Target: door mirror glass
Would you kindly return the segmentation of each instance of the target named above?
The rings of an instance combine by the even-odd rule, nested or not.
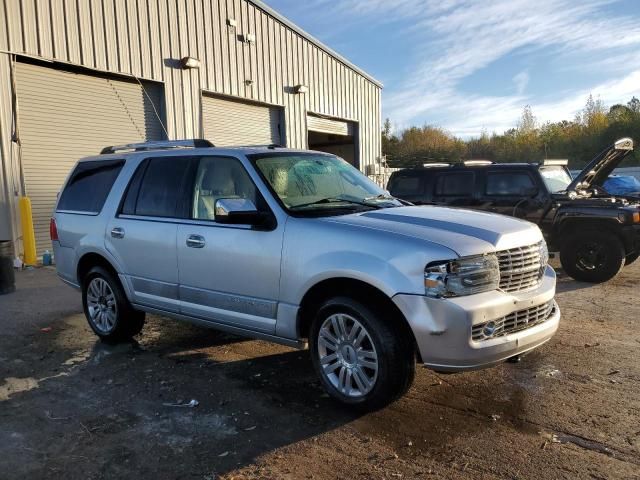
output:
[[[261,223],[263,219],[261,214],[258,211],[255,205],[251,200],[244,198],[221,198],[215,201],[215,220],[217,223],[230,224],[242,224],[255,225]]]

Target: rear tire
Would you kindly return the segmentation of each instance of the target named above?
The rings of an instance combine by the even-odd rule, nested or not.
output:
[[[591,230],[587,231],[571,233],[563,242],[560,252],[560,260],[563,268],[568,275],[579,281],[594,283],[600,283],[608,281],[617,275],[625,264],[625,252],[623,244],[617,236],[611,232]]]
[[[335,297],[324,302],[319,308],[311,326],[309,339],[312,362],[324,388],[330,396],[344,404],[369,411],[381,408],[395,401],[407,391],[413,382],[415,374],[415,348],[412,340],[397,318],[390,318],[383,309],[374,311],[357,301],[346,297]]]
[[[96,335],[106,342],[113,343],[129,340],[143,329],[145,318],[145,313],[134,310],[129,302],[119,281],[112,273],[101,267],[93,267],[84,278],[82,284],[82,296],[84,312],[90,326]]]

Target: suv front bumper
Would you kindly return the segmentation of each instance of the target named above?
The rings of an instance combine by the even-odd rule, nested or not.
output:
[[[554,300],[556,279],[555,272],[551,267],[547,267],[541,283],[534,291],[507,293],[500,291],[494,291],[463,297],[439,299],[418,295],[397,294],[393,297],[393,301],[405,316],[413,331],[422,360],[426,366],[435,370],[452,372],[477,369],[489,367],[540,346],[551,338],[558,328],[560,316],[560,311]],[[521,329],[501,336],[479,340],[472,340],[472,327],[491,321],[501,322],[506,317],[513,319],[516,312],[522,313],[551,302],[553,306],[548,315],[531,326],[520,326]]]

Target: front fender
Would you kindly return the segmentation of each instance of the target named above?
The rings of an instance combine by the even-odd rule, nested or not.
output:
[[[397,293],[424,294],[424,267],[431,261],[457,258],[457,254],[446,247],[423,240],[410,237],[329,222],[314,222],[307,219],[288,222],[284,240],[281,279],[280,300],[293,305],[299,305],[306,292],[312,287],[321,281],[333,278],[348,278],[362,281],[385,293],[390,298]]]

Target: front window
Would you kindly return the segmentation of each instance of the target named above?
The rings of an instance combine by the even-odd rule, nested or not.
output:
[[[490,196],[529,196],[536,188],[534,182],[528,174],[523,172],[492,172],[487,174],[486,187],[486,194]]]
[[[345,161],[332,155],[305,153],[277,153],[249,155],[251,159],[285,207],[291,212],[302,213],[328,211],[347,213],[354,210],[381,208],[401,205],[401,202],[390,196],[387,192]]]
[[[561,167],[542,167],[540,170],[543,180],[548,190],[553,193],[565,191],[572,181],[571,176],[565,168]]]

